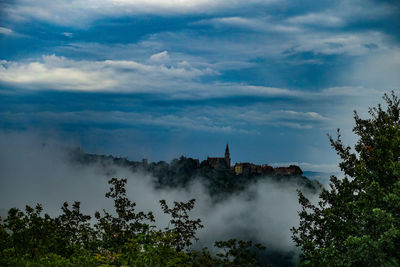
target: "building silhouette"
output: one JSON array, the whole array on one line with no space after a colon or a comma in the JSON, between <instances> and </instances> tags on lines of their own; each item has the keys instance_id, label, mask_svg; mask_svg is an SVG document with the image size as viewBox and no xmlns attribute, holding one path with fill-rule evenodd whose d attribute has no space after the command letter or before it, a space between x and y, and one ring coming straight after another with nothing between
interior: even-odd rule
<instances>
[{"instance_id":1,"label":"building silhouette","mask_svg":"<svg viewBox=\"0 0 400 267\"><path fill-rule=\"evenodd\" d=\"M253 163L247 162L235 163L231 168L231 161L229 147L226 143L225 153L224 157L207 157L206 163L213 168L217 170L228 170L232 173L246 177L250 177L259 175L282 176L286 176L297 175L301 176L303 173L301 169L297 166L291 165L288 167L273 167L267 164L258 165Z\"/></svg>"},{"instance_id":2,"label":"building silhouette","mask_svg":"<svg viewBox=\"0 0 400 267\"><path fill-rule=\"evenodd\" d=\"M222 168L230 169L231 165L230 153L228 143L226 146L225 152L225 156L223 157L207 157L207 161L210 166L217 169L224 169Z\"/></svg>"}]
</instances>

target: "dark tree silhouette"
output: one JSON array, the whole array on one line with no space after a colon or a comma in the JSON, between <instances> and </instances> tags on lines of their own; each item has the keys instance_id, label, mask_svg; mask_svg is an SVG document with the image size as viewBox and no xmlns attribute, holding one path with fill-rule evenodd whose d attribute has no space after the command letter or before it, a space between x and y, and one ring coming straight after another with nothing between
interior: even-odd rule
<instances>
[{"instance_id":1,"label":"dark tree silhouette","mask_svg":"<svg viewBox=\"0 0 400 267\"><path fill-rule=\"evenodd\" d=\"M354 114L355 124L353 131L359 138L353 152L350 146L343 145L339 129L336 139L329 137L332 145L341 159L340 168L346 176L341 180L334 176L331 177L330 189L324 189L320 195L320 201L314 205L299 191L299 200L303 208L300 213L300 227L292 229L294 242L302 249L301 260L301 265L320 266L400 266L400 260L400 144L400 120L399 116L400 106L399 98L392 91L391 95L385 94L383 98L387 105L386 110L380 105L369 110L370 118L366 119L360 118L356 111Z\"/></svg>"}]
</instances>

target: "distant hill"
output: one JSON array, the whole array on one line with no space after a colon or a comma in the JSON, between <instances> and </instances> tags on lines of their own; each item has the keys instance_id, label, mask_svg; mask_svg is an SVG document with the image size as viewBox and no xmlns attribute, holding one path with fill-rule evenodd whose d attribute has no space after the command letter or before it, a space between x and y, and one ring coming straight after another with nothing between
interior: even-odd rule
<instances>
[{"instance_id":1,"label":"distant hill","mask_svg":"<svg viewBox=\"0 0 400 267\"><path fill-rule=\"evenodd\" d=\"M178 159L174 159L169 163L164 161L154 162L147 162L147 160L137 161L131 161L125 158L106 155L88 154L78 149L70 152L71 160L83 165L92 164L101 164L106 168L115 165L127 168L134 172L147 172L151 174L155 177L154 186L157 188L164 188L168 187L172 188L181 187L185 187L195 181L200 181L208 189L211 196L221 197L225 194L229 194L241 191L253 183L266 179L277 182L291 182L296 184L301 188L306 188L313 191L319 190L320 185L316 180L320 177L315 173L310 172L304 173L298 166L294 166L273 168L267 165L260 166L249 163L240 164L242 168L239 173L234 167L228 168L225 164L213 165L206 160L199 162L199 160L182 156ZM313 180L306 177L308 175L315 180Z\"/></svg>"},{"instance_id":2,"label":"distant hill","mask_svg":"<svg viewBox=\"0 0 400 267\"><path fill-rule=\"evenodd\" d=\"M315 180L324 185L328 184L332 175L338 176L341 173L337 172L318 172L308 171L304 171L303 174L305 176L312 180Z\"/></svg>"}]
</instances>

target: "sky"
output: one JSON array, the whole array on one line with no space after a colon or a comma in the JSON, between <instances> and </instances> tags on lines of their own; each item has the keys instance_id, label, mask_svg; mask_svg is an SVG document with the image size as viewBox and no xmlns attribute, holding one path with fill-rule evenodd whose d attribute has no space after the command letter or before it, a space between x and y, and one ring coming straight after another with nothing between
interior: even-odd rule
<instances>
[{"instance_id":1,"label":"sky","mask_svg":"<svg viewBox=\"0 0 400 267\"><path fill-rule=\"evenodd\" d=\"M223 156L226 142L230 146L232 162L251 162L278 165L298 164L303 170L320 171L336 171L338 158L330 146L327 134L335 135L337 128L341 128L345 142L353 145L357 138L352 133L354 109L364 117L368 116L368 108L382 102L382 94L400 89L400 5L398 1L342 0L335 1L239 0L68 0L38 1L30 0L0 1L0 131L5 134L33 133L45 141L56 137L68 146L78 146L91 153L110 154L136 160L147 158L152 161L169 160L183 155L203 159L209 156Z\"/></svg>"}]
</instances>

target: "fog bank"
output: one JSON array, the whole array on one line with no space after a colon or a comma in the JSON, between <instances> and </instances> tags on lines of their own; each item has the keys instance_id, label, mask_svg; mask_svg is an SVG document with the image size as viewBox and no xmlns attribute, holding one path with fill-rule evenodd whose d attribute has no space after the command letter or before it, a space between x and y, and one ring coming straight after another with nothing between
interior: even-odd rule
<instances>
[{"instance_id":1,"label":"fog bank","mask_svg":"<svg viewBox=\"0 0 400 267\"><path fill-rule=\"evenodd\" d=\"M128 178L127 191L129 198L137 203L137 210L154 211L158 226L164 227L168 225L168 218L162 212L159 206L159 199L166 199L171 205L173 201L185 201L195 197L196 201L195 208L192 213L194 217L200 217L205 227L197 233L200 239L199 245L211 246L214 241L232 238L252 239L267 245L268 249L279 250L285 252L293 250L294 246L291 240L289 228L298 225L298 214L299 206L296 193L297 185L289 182L274 182L266 178L252 185L244 191L230 196L226 199L217 203L213 202L200 180L192 184L186 189L155 189L152 184L154 177L147 173L133 173L129 169L113 165L105 167L99 164L83 165L72 162L69 158L67 146L56 138L43 140L39 135L27 132L16 132L8 133L0 132L0 209L4 210L13 207L23 208L26 204L33 205L37 203L43 204L45 212L54 215L58 214L63 201L80 201L82 210L92 216L96 210L107 209L112 209L113 202L103 197L109 186L107 182L111 177Z\"/></svg>"}]
</instances>

